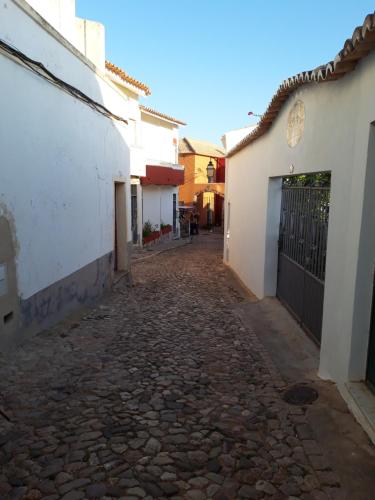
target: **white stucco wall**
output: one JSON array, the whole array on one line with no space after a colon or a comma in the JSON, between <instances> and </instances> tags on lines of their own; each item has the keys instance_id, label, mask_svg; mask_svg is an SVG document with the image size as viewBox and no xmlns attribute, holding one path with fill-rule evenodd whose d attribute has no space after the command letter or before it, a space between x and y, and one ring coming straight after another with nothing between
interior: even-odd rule
<instances>
[{"instance_id":1,"label":"white stucco wall","mask_svg":"<svg viewBox=\"0 0 375 500\"><path fill-rule=\"evenodd\" d=\"M2 119L0 123L0 146L2 153L0 176L0 211L8 213L13 219L18 249L17 260L17 274L20 296L25 299L114 249L114 180L126 181L127 194L128 236L130 241L130 200L128 131L126 125L108 119L0 53L0 70L2 77L0 100ZM116 113L126 118L128 113L128 101L72 48L30 14L25 3L8 0L0 6L0 37L43 64L62 79L78 88ZM23 10L16 4L23 4Z\"/></svg>"},{"instance_id":2,"label":"white stucco wall","mask_svg":"<svg viewBox=\"0 0 375 500\"><path fill-rule=\"evenodd\" d=\"M222 141L223 145L227 152L228 151L229 151L233 148L255 128L256 128L256 125L251 125L249 126L229 131L225 133L222 137Z\"/></svg>"},{"instance_id":3,"label":"white stucco wall","mask_svg":"<svg viewBox=\"0 0 375 500\"><path fill-rule=\"evenodd\" d=\"M226 204L230 203L229 263L248 287L260 298L266 295L275 295L277 276L277 247L280 204L280 177L289 175L289 165L294 164L294 174L322 171L332 171L331 202L328 239L320 375L338 381L364 379L365 373L369 330L372 278L375 250L374 238L361 229L366 170L373 167L368 166L368 153L370 125L375 119L375 54L372 53L358 65L357 69L336 82L305 85L295 92L285 104L270 130L263 136L227 161ZM287 119L290 109L298 98L304 102L306 116L304 133L301 141L293 148L289 147L286 140ZM358 256L360 247L366 248L359 265ZM359 289L362 300L357 300Z\"/></svg>"},{"instance_id":4,"label":"white stucco wall","mask_svg":"<svg viewBox=\"0 0 375 500\"><path fill-rule=\"evenodd\" d=\"M129 97L129 112L130 154L130 169L131 175L141 177L146 175L146 159L147 157L145 149L142 143L142 131L141 114L138 99L134 97Z\"/></svg>"},{"instance_id":5,"label":"white stucco wall","mask_svg":"<svg viewBox=\"0 0 375 500\"><path fill-rule=\"evenodd\" d=\"M104 71L105 67L105 27L100 23L93 21L79 18L75 16L76 4L76 0L27 0L28 4L44 19L66 39L72 44L95 65ZM25 3L21 0L20 5Z\"/></svg>"},{"instance_id":6,"label":"white stucco wall","mask_svg":"<svg viewBox=\"0 0 375 500\"><path fill-rule=\"evenodd\" d=\"M153 225L159 228L161 223L173 225L173 194L177 194L177 206L178 204L178 188L173 186L143 186L143 219L144 223L149 220Z\"/></svg>"},{"instance_id":7,"label":"white stucco wall","mask_svg":"<svg viewBox=\"0 0 375 500\"><path fill-rule=\"evenodd\" d=\"M139 105L139 95L143 94L139 89L139 94L129 90L128 85L117 75L106 69L106 75L116 86L124 97L124 98L128 100L128 141L130 148L130 172L133 177L141 177L146 175L146 154L142 144L142 134L141 113Z\"/></svg>"},{"instance_id":8,"label":"white stucco wall","mask_svg":"<svg viewBox=\"0 0 375 500\"><path fill-rule=\"evenodd\" d=\"M169 187L170 186L166 186L161 188L161 219L162 223L167 224L173 225L173 194L176 194L177 198L177 208L178 206L178 188L173 186Z\"/></svg>"},{"instance_id":9,"label":"white stucco wall","mask_svg":"<svg viewBox=\"0 0 375 500\"><path fill-rule=\"evenodd\" d=\"M161 205L160 186L150 186L143 186L142 190L143 208L143 224L149 221L154 226L159 230L161 218Z\"/></svg>"},{"instance_id":10,"label":"white stucco wall","mask_svg":"<svg viewBox=\"0 0 375 500\"><path fill-rule=\"evenodd\" d=\"M142 121L141 126L141 140L142 146L145 152L146 159L149 164L158 164L158 162L166 162L174 164L178 163L177 150L179 130L177 126L142 112L141 117Z\"/></svg>"},{"instance_id":11,"label":"white stucco wall","mask_svg":"<svg viewBox=\"0 0 375 500\"><path fill-rule=\"evenodd\" d=\"M68 40L75 45L76 38L75 21L75 0L27 0L27 2L34 9L51 25Z\"/></svg>"},{"instance_id":12,"label":"white stucco wall","mask_svg":"<svg viewBox=\"0 0 375 500\"><path fill-rule=\"evenodd\" d=\"M76 31L75 36L75 46L94 64L103 71L105 71L105 29L103 25L97 22L75 17L75 24Z\"/></svg>"},{"instance_id":13,"label":"white stucco wall","mask_svg":"<svg viewBox=\"0 0 375 500\"><path fill-rule=\"evenodd\" d=\"M177 154L177 150L179 130L178 126L148 114L141 112L141 142L147 165L156 165L168 167L173 167L178 161ZM173 194L176 194L176 204L178 208L178 186L157 186L143 186L143 224L148 220L155 226L159 228L161 223L173 225ZM179 224L177 215L177 233Z\"/></svg>"}]
</instances>

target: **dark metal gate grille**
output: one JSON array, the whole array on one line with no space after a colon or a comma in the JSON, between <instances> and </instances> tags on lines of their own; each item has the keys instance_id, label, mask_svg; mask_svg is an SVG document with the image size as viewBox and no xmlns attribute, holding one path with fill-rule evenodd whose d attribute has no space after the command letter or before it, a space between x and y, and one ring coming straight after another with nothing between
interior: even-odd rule
<instances>
[{"instance_id":1,"label":"dark metal gate grille","mask_svg":"<svg viewBox=\"0 0 375 500\"><path fill-rule=\"evenodd\" d=\"M282 192L281 216L280 221L279 256L277 295L292 311L304 327L313 334L316 341L320 342L322 322L326 255L329 210L330 188L326 187L284 186Z\"/></svg>"},{"instance_id":2,"label":"dark metal gate grille","mask_svg":"<svg viewBox=\"0 0 375 500\"><path fill-rule=\"evenodd\" d=\"M176 234L177 230L177 196L174 192L173 197L173 234Z\"/></svg>"},{"instance_id":3,"label":"dark metal gate grille","mask_svg":"<svg viewBox=\"0 0 375 500\"><path fill-rule=\"evenodd\" d=\"M138 244L138 229L137 220L138 216L137 205L137 185L132 184L131 187L131 222L132 240L134 244Z\"/></svg>"}]
</instances>

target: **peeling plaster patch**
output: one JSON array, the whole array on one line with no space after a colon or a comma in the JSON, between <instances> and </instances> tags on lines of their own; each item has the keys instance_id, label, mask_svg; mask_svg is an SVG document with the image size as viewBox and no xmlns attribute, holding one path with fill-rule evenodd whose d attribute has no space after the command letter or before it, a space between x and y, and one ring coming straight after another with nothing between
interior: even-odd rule
<instances>
[{"instance_id":1,"label":"peeling plaster patch","mask_svg":"<svg viewBox=\"0 0 375 500\"><path fill-rule=\"evenodd\" d=\"M304 104L301 100L297 100L289 112L287 128L287 141L288 145L292 148L296 146L300 141L302 137L304 131L305 117L305 108Z\"/></svg>"},{"instance_id":2,"label":"peeling plaster patch","mask_svg":"<svg viewBox=\"0 0 375 500\"><path fill-rule=\"evenodd\" d=\"M13 245L13 247L16 258L18 257L20 249L20 247L16 234L16 225L15 220L13 214L8 208L5 202L0 201L0 217L4 217L8 222L10 227Z\"/></svg>"},{"instance_id":3,"label":"peeling plaster patch","mask_svg":"<svg viewBox=\"0 0 375 500\"><path fill-rule=\"evenodd\" d=\"M15 228L14 219L3 202L0 207L0 343L11 341L17 331L20 321L19 310L20 312L20 303L18 294L16 264L16 248Z\"/></svg>"},{"instance_id":4,"label":"peeling plaster patch","mask_svg":"<svg viewBox=\"0 0 375 500\"><path fill-rule=\"evenodd\" d=\"M84 305L89 305L94 303L111 286L113 277L112 264L113 259L112 252L85 266L79 270L38 292L31 297L21 301L21 311L22 327L37 332L54 324L65 317L67 313Z\"/></svg>"}]
</instances>

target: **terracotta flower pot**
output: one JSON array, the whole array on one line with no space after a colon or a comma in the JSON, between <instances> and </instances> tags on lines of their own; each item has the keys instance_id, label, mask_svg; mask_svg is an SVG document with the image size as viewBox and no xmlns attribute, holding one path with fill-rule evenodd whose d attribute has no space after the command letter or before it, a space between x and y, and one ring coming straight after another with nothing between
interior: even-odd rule
<instances>
[{"instance_id":1,"label":"terracotta flower pot","mask_svg":"<svg viewBox=\"0 0 375 500\"><path fill-rule=\"evenodd\" d=\"M160 235L159 231L153 231L149 236L143 237L143 244L146 244L151 242L159 238L160 236Z\"/></svg>"},{"instance_id":2,"label":"terracotta flower pot","mask_svg":"<svg viewBox=\"0 0 375 500\"><path fill-rule=\"evenodd\" d=\"M167 234L172 231L172 226L168 225L168 226L162 228L161 231L162 234Z\"/></svg>"}]
</instances>

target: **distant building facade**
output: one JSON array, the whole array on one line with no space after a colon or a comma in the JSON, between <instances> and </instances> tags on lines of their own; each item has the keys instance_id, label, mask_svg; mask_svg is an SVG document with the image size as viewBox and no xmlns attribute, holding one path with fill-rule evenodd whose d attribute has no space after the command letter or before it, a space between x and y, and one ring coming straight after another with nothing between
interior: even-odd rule
<instances>
[{"instance_id":1,"label":"distant building facade","mask_svg":"<svg viewBox=\"0 0 375 500\"><path fill-rule=\"evenodd\" d=\"M141 106L141 119L142 141L146 159L146 169L145 176L141 177L143 225L148 221L157 230L170 231L170 237L179 238L178 197L178 188L184 181L184 167L178 163L178 153L179 127L184 126L184 122L144 106Z\"/></svg>"},{"instance_id":2,"label":"distant building facade","mask_svg":"<svg viewBox=\"0 0 375 500\"><path fill-rule=\"evenodd\" d=\"M121 68L107 61L106 66L107 75L116 85L129 101L131 106L131 114L129 118L131 191L131 232L133 244L142 246L144 228L145 224L156 232L164 228L164 233L171 232L170 237L178 237L179 233L178 210L178 190L177 186L183 182L183 167L178 164L178 151L179 127L187 125L180 120L140 104L139 99L150 95L151 91L147 85L131 77Z\"/></svg>"},{"instance_id":3,"label":"distant building facade","mask_svg":"<svg viewBox=\"0 0 375 500\"><path fill-rule=\"evenodd\" d=\"M214 144L204 141L196 140L188 138L182 138L179 144L179 163L183 165L185 169L185 175L184 184L180 186L179 195L181 205L190 206L194 206L198 212L199 216L199 225L202 227L211 227L213 226L222 227L224 218L224 211L225 169L225 152L223 148Z\"/></svg>"}]
</instances>

